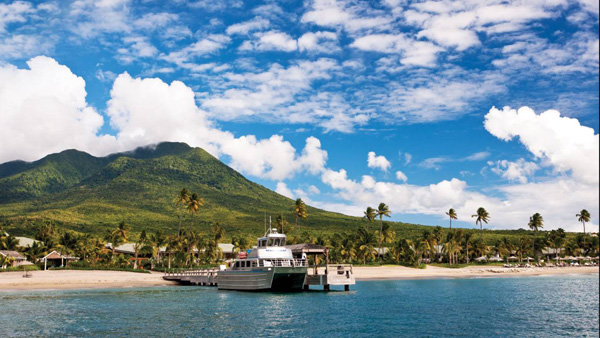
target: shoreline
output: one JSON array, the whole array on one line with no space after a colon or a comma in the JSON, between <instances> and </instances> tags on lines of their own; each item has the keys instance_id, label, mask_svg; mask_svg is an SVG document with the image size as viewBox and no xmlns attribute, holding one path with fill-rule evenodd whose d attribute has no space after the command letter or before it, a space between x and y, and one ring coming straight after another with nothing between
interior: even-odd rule
<instances>
[{"instance_id":1,"label":"shoreline","mask_svg":"<svg viewBox=\"0 0 600 338\"><path fill-rule=\"evenodd\" d=\"M548 276L587 275L599 274L599 267L547 267L515 268L472 266L461 268L450 268L438 267L427 265L427 269L421 269L398 266L364 267L353 267L353 273L356 281L391 280L443 279L496 278L512 278L525 277Z\"/></svg>"},{"instance_id":2,"label":"shoreline","mask_svg":"<svg viewBox=\"0 0 600 338\"><path fill-rule=\"evenodd\" d=\"M23 278L23 272L0 272L0 293L39 290L51 291L60 290L111 289L115 288L120 289L147 287L178 286L177 282L163 280L163 272L154 272L147 274L130 272L103 270L51 270L47 271L31 271L32 278ZM588 275L599 274L598 266L592 267L528 268L513 268L474 266L459 268L449 268L429 266L425 269L421 269L398 266L358 267L353 267L353 273L356 281L407 280L432 279L459 279L482 278L509 278L547 276Z\"/></svg>"}]
</instances>

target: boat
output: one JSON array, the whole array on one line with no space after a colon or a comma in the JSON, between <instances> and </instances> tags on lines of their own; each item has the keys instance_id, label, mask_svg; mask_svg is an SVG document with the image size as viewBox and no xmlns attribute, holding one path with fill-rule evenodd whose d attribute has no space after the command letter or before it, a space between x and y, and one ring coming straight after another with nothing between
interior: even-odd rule
<instances>
[{"instance_id":1,"label":"boat","mask_svg":"<svg viewBox=\"0 0 600 338\"><path fill-rule=\"evenodd\" d=\"M248 252L241 252L228 268L218 272L218 289L223 290L266 291L301 291L304 285L307 273L307 264L306 259L294 259L292 252L286 245L286 235L278 233L276 229L270 228L266 234L257 240L257 246Z\"/></svg>"}]
</instances>

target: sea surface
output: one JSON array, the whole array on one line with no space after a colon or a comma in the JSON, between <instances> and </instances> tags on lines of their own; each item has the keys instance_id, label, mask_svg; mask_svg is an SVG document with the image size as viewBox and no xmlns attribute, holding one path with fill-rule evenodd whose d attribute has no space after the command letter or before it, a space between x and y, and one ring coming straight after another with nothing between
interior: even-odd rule
<instances>
[{"instance_id":1,"label":"sea surface","mask_svg":"<svg viewBox=\"0 0 600 338\"><path fill-rule=\"evenodd\" d=\"M303 337L321 336L384 337L414 336L419 337L599 337L599 283L597 275L574 275L537 277L381 281L358 282L349 292L331 292L315 291L284 294L219 291L215 288L190 286L66 291L40 291L0 292L0 337L76 336L81 337L97 336L226 337L260 337L264 336Z\"/></svg>"}]
</instances>

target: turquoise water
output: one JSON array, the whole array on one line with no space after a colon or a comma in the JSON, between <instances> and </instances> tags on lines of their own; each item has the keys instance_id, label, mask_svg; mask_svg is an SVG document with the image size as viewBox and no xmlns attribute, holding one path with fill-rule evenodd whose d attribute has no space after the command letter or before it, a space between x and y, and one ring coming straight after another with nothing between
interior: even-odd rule
<instances>
[{"instance_id":1,"label":"turquoise water","mask_svg":"<svg viewBox=\"0 0 600 338\"><path fill-rule=\"evenodd\" d=\"M524 337L588 336L599 337L599 288L598 275L583 276L426 280L380 281L358 282L349 293L316 291L286 294L254 293L223 291L208 287L163 287L157 288L56 291L0 292L0 337L25 336L174 336L225 336L240 337L269 336L408 336L431 337L447 336Z\"/></svg>"}]
</instances>

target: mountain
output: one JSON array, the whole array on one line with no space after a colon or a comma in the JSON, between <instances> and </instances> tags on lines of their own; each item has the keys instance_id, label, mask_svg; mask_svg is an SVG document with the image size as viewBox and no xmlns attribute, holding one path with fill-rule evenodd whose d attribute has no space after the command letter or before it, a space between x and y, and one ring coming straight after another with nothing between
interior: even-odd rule
<instances>
[{"instance_id":1,"label":"mountain","mask_svg":"<svg viewBox=\"0 0 600 338\"><path fill-rule=\"evenodd\" d=\"M165 231L176 231L180 215L184 217L183 226L206 231L211 223L218 221L231 233L241 232L258 234L264 229L265 215L283 214L291 225L295 222L291 213L293 201L249 180L202 149L190 147L183 143L162 143L152 147L142 147L130 152L114 154L104 157L96 157L77 150L67 150L30 163L19 161L0 164L0 217L13 219L19 217L57 220L69 228L83 232L98 234L124 220L132 225L134 231L161 229ZM313 233L352 230L361 224L366 225L362 219L329 212L308 206L309 219L299 221L298 231L309 230ZM174 199L182 187L198 193L205 202L193 220L180 208L175 207ZM412 226L405 229L417 231L423 227ZM395 227L409 226L396 222Z\"/></svg>"}]
</instances>

